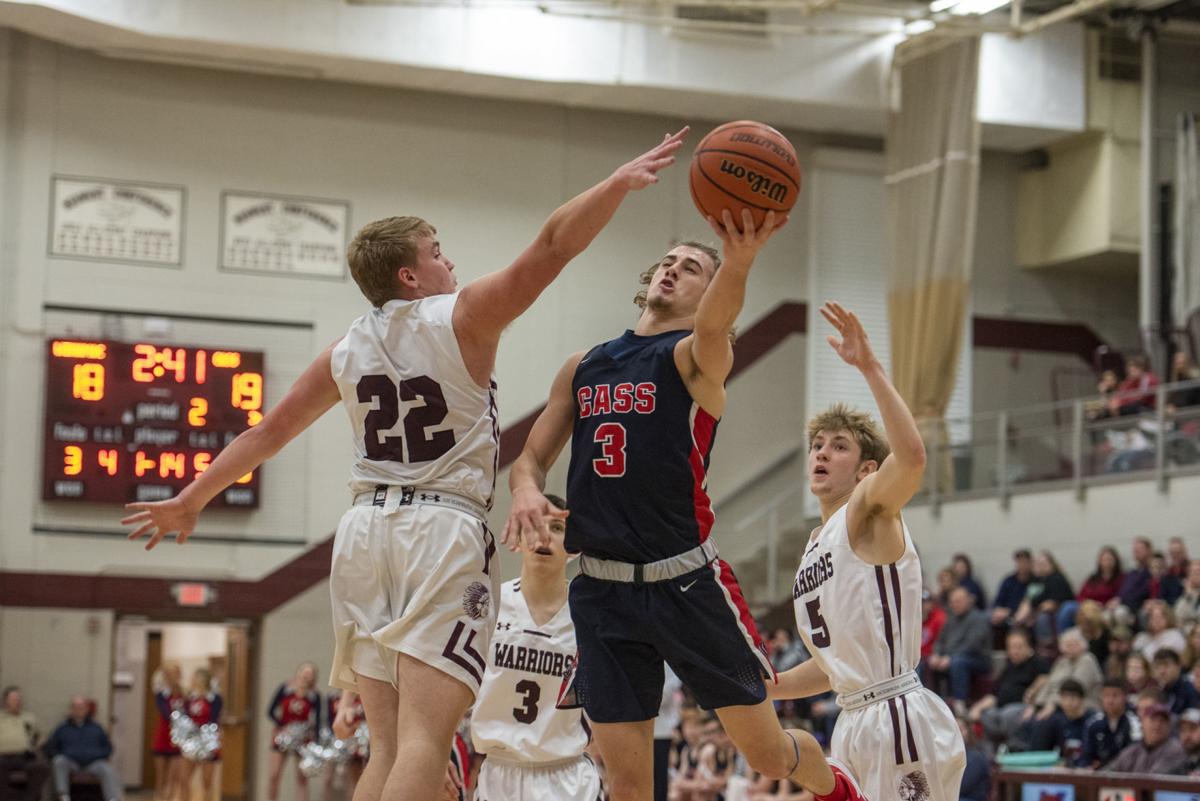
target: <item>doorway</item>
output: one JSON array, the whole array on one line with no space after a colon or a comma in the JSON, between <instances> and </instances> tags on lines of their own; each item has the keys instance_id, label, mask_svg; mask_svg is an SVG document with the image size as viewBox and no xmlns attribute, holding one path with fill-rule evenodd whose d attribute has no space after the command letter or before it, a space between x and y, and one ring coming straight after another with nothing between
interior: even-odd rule
<instances>
[{"instance_id":1,"label":"doorway","mask_svg":"<svg viewBox=\"0 0 1200 801\"><path fill-rule=\"evenodd\" d=\"M113 741L128 746L115 749L114 764L126 787L139 788L138 796L154 798L156 766L151 747L160 718L154 693L163 686L163 667L170 663L179 666L185 691L189 688L196 670L207 670L212 676L211 691L223 697L223 707L220 720L221 760L216 765L211 798L204 795L199 770L194 771L186 798L176 801L245 801L252 787L249 775L252 709L253 622L247 621L195 622L150 620L142 617L119 618L115 630L113 678Z\"/></svg>"}]
</instances>

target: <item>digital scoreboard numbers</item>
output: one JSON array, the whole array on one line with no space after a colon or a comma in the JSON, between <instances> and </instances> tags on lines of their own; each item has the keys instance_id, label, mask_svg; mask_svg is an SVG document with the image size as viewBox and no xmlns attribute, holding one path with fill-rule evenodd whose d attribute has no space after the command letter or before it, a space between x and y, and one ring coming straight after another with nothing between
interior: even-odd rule
<instances>
[{"instance_id":1,"label":"digital scoreboard numbers","mask_svg":"<svg viewBox=\"0 0 1200 801\"><path fill-rule=\"evenodd\" d=\"M172 497L210 466L216 455L240 433L261 421L264 409L264 353L212 348L63 338L47 340L47 380L42 493L43 500L122 504L134 501L156 501ZM246 475L212 500L214 506L254 508L260 504L258 470Z\"/></svg>"}]
</instances>

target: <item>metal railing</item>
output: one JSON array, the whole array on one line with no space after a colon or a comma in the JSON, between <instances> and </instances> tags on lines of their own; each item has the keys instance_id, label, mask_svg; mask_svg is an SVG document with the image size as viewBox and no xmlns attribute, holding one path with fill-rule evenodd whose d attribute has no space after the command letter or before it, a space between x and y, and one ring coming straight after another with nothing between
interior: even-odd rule
<instances>
[{"instance_id":1,"label":"metal railing","mask_svg":"<svg viewBox=\"0 0 1200 801\"><path fill-rule=\"evenodd\" d=\"M926 484L911 503L933 505L935 513L942 503L994 496L1005 506L1014 494L1071 488L1081 497L1089 486L1151 479L1165 492L1172 476L1200 474L1200 380L1161 385L1154 389L1154 409L1134 414L1115 414L1107 409L1107 399L1099 395L945 420L944 430L968 431L966 440L944 443L934 436L927 441ZM808 494L804 485L782 491L733 525L731 531L736 537L751 529L766 531L767 595L775 598L781 533L809 523L804 513L787 513L785 506L804 507L796 498Z\"/></svg>"},{"instance_id":2,"label":"metal railing","mask_svg":"<svg viewBox=\"0 0 1200 801\"><path fill-rule=\"evenodd\" d=\"M971 432L967 440L950 444L932 436L927 443L927 472L925 486L913 502L939 505L951 499L996 496L1005 505L1014 493L1071 487L1080 495L1091 485L1152 478L1164 492L1172 475L1200 473L1200 380L1156 386L1151 392L1154 401L1137 411L1129 407L1114 409L1111 397L1095 396L975 415L962 420L947 420L947 427Z\"/></svg>"}]
</instances>

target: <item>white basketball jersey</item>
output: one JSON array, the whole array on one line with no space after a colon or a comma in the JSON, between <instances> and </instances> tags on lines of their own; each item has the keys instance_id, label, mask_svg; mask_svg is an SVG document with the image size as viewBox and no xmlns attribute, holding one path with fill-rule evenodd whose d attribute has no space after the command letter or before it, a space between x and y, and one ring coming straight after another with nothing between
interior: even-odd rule
<instances>
[{"instance_id":1,"label":"white basketball jersey","mask_svg":"<svg viewBox=\"0 0 1200 801\"><path fill-rule=\"evenodd\" d=\"M471 739L476 751L510 761L536 764L573 758L582 755L590 739L580 709L557 709L556 704L564 670L574 661L576 649L575 634L567 603L542 627L535 623L520 592L520 578L502 584L497 625L492 637L485 675L471 718Z\"/></svg>"},{"instance_id":2,"label":"white basketball jersey","mask_svg":"<svg viewBox=\"0 0 1200 801\"><path fill-rule=\"evenodd\" d=\"M351 472L350 489L356 494L380 485L416 486L457 493L490 508L497 469L499 432L494 378L487 389L479 386L467 372L452 325L452 315L458 292L415 301L393 300L357 319L332 352L332 373L351 421L356 458Z\"/></svg>"},{"instance_id":3,"label":"white basketball jersey","mask_svg":"<svg viewBox=\"0 0 1200 801\"><path fill-rule=\"evenodd\" d=\"M920 658L922 575L920 563L906 525L904 529L905 551L899 560L889 565L871 566L851 550L846 522L848 504L842 506L808 542L793 587L794 607L798 630L808 650L831 681L832 689L838 693L849 693L916 669Z\"/></svg>"}]
</instances>

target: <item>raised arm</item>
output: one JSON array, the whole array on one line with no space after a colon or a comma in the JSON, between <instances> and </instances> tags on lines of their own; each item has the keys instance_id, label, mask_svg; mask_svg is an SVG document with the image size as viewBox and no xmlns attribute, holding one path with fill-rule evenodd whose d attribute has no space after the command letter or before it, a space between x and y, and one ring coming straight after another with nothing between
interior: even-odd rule
<instances>
[{"instance_id":1,"label":"raised arm","mask_svg":"<svg viewBox=\"0 0 1200 801\"><path fill-rule=\"evenodd\" d=\"M852 495L848 512L851 538L882 533L884 542L876 543L878 552L889 551L897 557L903 552L903 533L901 525L875 526L874 520L898 521L901 509L920 488L925 465L925 448L914 417L888 377L882 365L873 353L865 330L856 315L834 301L821 306L821 314L837 330L841 337L828 336L827 340L842 359L862 373L877 405L891 451L876 471L861 481Z\"/></svg>"},{"instance_id":2,"label":"raised arm","mask_svg":"<svg viewBox=\"0 0 1200 801\"><path fill-rule=\"evenodd\" d=\"M475 280L462 289L454 311L454 328L468 366L478 380L481 369L485 378L490 373L495 347L503 330L528 308L569 262L586 248L608 223L627 194L658 182L658 172L673 163L688 131L686 127L674 134L666 136L658 145L617 169L608 178L562 205L547 219L537 237L508 267Z\"/></svg>"},{"instance_id":3,"label":"raised arm","mask_svg":"<svg viewBox=\"0 0 1200 801\"><path fill-rule=\"evenodd\" d=\"M546 407L535 422L519 456L510 471L509 484L513 501L500 541L514 552L523 545L537 547L549 544L549 521L554 518L565 519L568 513L555 507L543 495L547 474L557 459L571 434L576 407L572 389L573 378L584 351L571 356L560 369L554 380Z\"/></svg>"},{"instance_id":4,"label":"raised arm","mask_svg":"<svg viewBox=\"0 0 1200 801\"><path fill-rule=\"evenodd\" d=\"M735 225L730 211L724 210L721 224L710 216L707 221L723 243L723 261L703 295L695 316L693 333L679 342L675 350L676 364L694 399L713 416L720 417L724 406L724 384L734 363L730 333L743 306L748 275L757 253L773 234L787 222L786 216L777 220L773 211L768 213L761 228L756 230L749 210L743 209L741 230Z\"/></svg>"},{"instance_id":5,"label":"raised arm","mask_svg":"<svg viewBox=\"0 0 1200 801\"><path fill-rule=\"evenodd\" d=\"M177 543L183 544L194 530L199 514L213 498L240 478L255 469L303 431L339 400L339 393L331 371L331 355L336 342L322 352L296 381L281 401L265 415L258 425L244 431L219 453L206 470L172 499L151 503L143 502L127 504L125 508L135 512L121 520L122 524L138 526L128 537L131 541L150 535L145 547L149 551L171 532L178 532Z\"/></svg>"}]
</instances>

